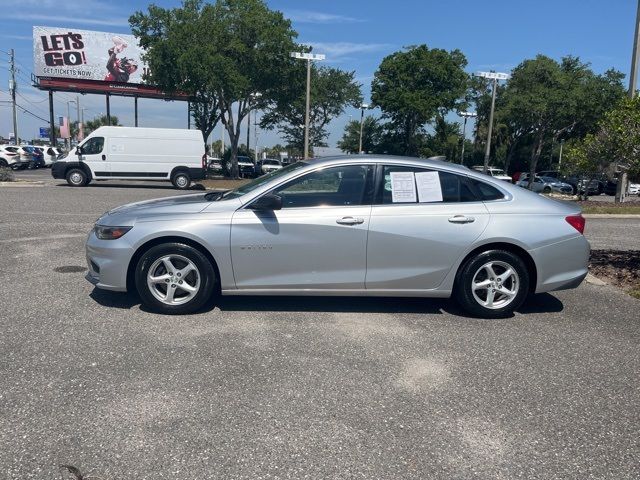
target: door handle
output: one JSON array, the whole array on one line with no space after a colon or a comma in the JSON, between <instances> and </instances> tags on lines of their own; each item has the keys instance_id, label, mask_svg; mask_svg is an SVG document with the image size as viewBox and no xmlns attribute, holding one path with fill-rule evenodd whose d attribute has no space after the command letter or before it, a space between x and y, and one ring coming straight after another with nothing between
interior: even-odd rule
<instances>
[{"instance_id":1,"label":"door handle","mask_svg":"<svg viewBox=\"0 0 640 480\"><path fill-rule=\"evenodd\" d=\"M475 221L475 219L476 218L463 215L456 215L454 216L449 218L448 220L450 223L454 223L461 224L471 223Z\"/></svg>"},{"instance_id":2,"label":"door handle","mask_svg":"<svg viewBox=\"0 0 640 480\"><path fill-rule=\"evenodd\" d=\"M343 217L336 220L337 223L343 225L353 225L365 223L363 218L356 217L352 217L348 216L349 217Z\"/></svg>"},{"instance_id":3,"label":"door handle","mask_svg":"<svg viewBox=\"0 0 640 480\"><path fill-rule=\"evenodd\" d=\"M106 155L104 154L102 154L102 157L101 157L103 161L106 160Z\"/></svg>"}]
</instances>

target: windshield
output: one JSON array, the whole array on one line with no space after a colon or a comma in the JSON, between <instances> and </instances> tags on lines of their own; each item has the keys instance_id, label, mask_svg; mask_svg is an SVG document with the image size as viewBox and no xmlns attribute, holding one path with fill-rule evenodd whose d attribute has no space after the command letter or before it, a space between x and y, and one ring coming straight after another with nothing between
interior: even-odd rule
<instances>
[{"instance_id":1,"label":"windshield","mask_svg":"<svg viewBox=\"0 0 640 480\"><path fill-rule=\"evenodd\" d=\"M235 189L226 192L221 195L217 192L210 192L205 198L208 200L216 200L237 198L250 192L270 181L281 176L284 176L291 172L309 165L305 162L296 162L298 163L291 164L281 169L275 170L270 173L257 178Z\"/></svg>"},{"instance_id":2,"label":"windshield","mask_svg":"<svg viewBox=\"0 0 640 480\"><path fill-rule=\"evenodd\" d=\"M540 177L543 181L551 183L554 183L558 180L556 179L551 177L545 176L541 176L543 177Z\"/></svg>"}]
</instances>

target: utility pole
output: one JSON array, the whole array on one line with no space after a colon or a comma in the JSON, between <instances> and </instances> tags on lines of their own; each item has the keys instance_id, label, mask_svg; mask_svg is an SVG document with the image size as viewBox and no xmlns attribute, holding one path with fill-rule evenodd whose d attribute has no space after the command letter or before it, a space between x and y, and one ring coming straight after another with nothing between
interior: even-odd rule
<instances>
[{"instance_id":1,"label":"utility pole","mask_svg":"<svg viewBox=\"0 0 640 480\"><path fill-rule=\"evenodd\" d=\"M461 154L460 163L462 166L464 159L465 146L466 134L466 126L468 118L473 118L477 117L477 114L473 112L468 112L464 111L466 112L459 112L458 115L462 116L464 119L463 125L462 140Z\"/></svg>"},{"instance_id":2,"label":"utility pole","mask_svg":"<svg viewBox=\"0 0 640 480\"><path fill-rule=\"evenodd\" d=\"M359 143L359 148L358 152L359 154L363 154L363 130L364 110L370 107L369 106L368 104L361 104L361 117L360 122Z\"/></svg>"},{"instance_id":3,"label":"utility pole","mask_svg":"<svg viewBox=\"0 0 640 480\"><path fill-rule=\"evenodd\" d=\"M310 104L310 94L311 72L311 61L316 60L324 60L326 55L295 52L291 52L290 56L297 59L307 60L306 90L305 130L304 131L304 159L309 159L309 126Z\"/></svg>"},{"instance_id":4,"label":"utility pole","mask_svg":"<svg viewBox=\"0 0 640 480\"><path fill-rule=\"evenodd\" d=\"M13 121L13 125L15 144L19 146L18 133L17 117L16 102L16 89L17 87L15 77L15 68L14 49L10 49L10 72L11 76L9 84L10 92L12 101Z\"/></svg>"},{"instance_id":5,"label":"utility pole","mask_svg":"<svg viewBox=\"0 0 640 480\"><path fill-rule=\"evenodd\" d=\"M631 68L628 94L631 99L635 98L637 85L638 63L640 52L640 0L639 0L637 8L633 50L631 62ZM618 174L618 180L615 198L615 202L622 202L625 200L627 189L628 174L625 170Z\"/></svg>"},{"instance_id":6,"label":"utility pole","mask_svg":"<svg viewBox=\"0 0 640 480\"><path fill-rule=\"evenodd\" d=\"M76 95L77 118L78 125L77 128L77 132L76 136L77 144L79 144L81 140L81 128L82 128L80 116L80 110L79 95Z\"/></svg>"},{"instance_id":7,"label":"utility pole","mask_svg":"<svg viewBox=\"0 0 640 480\"><path fill-rule=\"evenodd\" d=\"M640 0L638 2L636 21L634 40L632 57L631 66L629 89L628 93L630 98L634 98L636 91L637 84L638 62L638 58L640 51Z\"/></svg>"},{"instance_id":8,"label":"utility pole","mask_svg":"<svg viewBox=\"0 0 640 480\"><path fill-rule=\"evenodd\" d=\"M484 78L493 79L492 98L489 120L486 147L485 152L483 172L486 174L488 170L488 166L490 157L491 139L492 133L495 102L497 86L498 80L505 80L509 78L509 75L505 73L491 72L478 72L476 75Z\"/></svg>"}]
</instances>

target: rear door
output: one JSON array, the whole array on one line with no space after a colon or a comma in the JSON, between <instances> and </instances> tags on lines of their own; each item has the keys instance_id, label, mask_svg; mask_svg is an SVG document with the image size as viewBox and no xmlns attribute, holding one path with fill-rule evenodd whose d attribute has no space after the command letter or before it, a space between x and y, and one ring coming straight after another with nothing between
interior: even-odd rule
<instances>
[{"instance_id":1,"label":"rear door","mask_svg":"<svg viewBox=\"0 0 640 480\"><path fill-rule=\"evenodd\" d=\"M466 176L412 166L392 165L379 166L376 198L372 207L367 247L367 265L366 290L420 290L437 288L460 256L483 232L489 222L489 214L484 204L479 198Z\"/></svg>"}]
</instances>

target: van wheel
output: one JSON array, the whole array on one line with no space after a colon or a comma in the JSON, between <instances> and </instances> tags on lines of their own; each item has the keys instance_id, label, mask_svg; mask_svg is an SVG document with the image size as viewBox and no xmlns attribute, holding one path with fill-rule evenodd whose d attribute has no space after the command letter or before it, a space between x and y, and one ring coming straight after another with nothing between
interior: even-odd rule
<instances>
[{"instance_id":1,"label":"van wheel","mask_svg":"<svg viewBox=\"0 0 640 480\"><path fill-rule=\"evenodd\" d=\"M85 172L81 169L77 168L73 168L68 171L66 175L66 179L69 185L75 187L86 186L88 183L88 178Z\"/></svg>"},{"instance_id":2,"label":"van wheel","mask_svg":"<svg viewBox=\"0 0 640 480\"><path fill-rule=\"evenodd\" d=\"M173 175L171 181L175 188L182 190L188 189L191 183L191 179L188 173L184 171L179 171Z\"/></svg>"},{"instance_id":3,"label":"van wheel","mask_svg":"<svg viewBox=\"0 0 640 480\"><path fill-rule=\"evenodd\" d=\"M151 248L143 254L136 266L135 275L136 288L144 304L155 312L167 314L182 314L191 313L201 308L212 296L217 290L218 279L211 262L198 250L188 245L177 243L164 243Z\"/></svg>"},{"instance_id":4,"label":"van wheel","mask_svg":"<svg viewBox=\"0 0 640 480\"><path fill-rule=\"evenodd\" d=\"M529 289L529 273L524 263L520 257L511 252L502 250L489 250L481 253L471 258L464 264L459 272L455 287L455 296L462 308L473 315L484 318L499 318L511 315L514 310L518 308L527 297Z\"/></svg>"}]
</instances>

